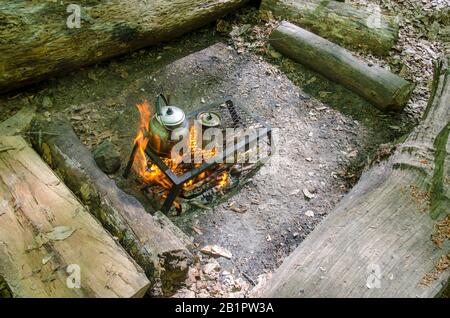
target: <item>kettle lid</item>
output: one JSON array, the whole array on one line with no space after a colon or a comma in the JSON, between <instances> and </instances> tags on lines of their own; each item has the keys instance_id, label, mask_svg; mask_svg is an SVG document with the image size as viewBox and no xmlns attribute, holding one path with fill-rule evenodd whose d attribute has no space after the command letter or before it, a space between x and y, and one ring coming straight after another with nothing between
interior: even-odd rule
<instances>
[{"instance_id":1,"label":"kettle lid","mask_svg":"<svg viewBox=\"0 0 450 318\"><path fill-rule=\"evenodd\" d=\"M215 112L211 112L207 111L209 112L202 112L197 115L197 120L199 120L203 127L217 127L221 125L221 118L219 114Z\"/></svg>"},{"instance_id":2,"label":"kettle lid","mask_svg":"<svg viewBox=\"0 0 450 318\"><path fill-rule=\"evenodd\" d=\"M185 118L185 114L183 110L178 107L174 106L165 106L161 108L161 114L158 119L164 126L168 126L170 127L177 126L184 122Z\"/></svg>"}]
</instances>

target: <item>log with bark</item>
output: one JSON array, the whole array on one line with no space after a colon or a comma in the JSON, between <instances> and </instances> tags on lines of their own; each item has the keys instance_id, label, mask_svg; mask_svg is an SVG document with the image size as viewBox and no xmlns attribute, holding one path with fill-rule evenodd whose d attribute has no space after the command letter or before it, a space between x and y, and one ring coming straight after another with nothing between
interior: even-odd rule
<instances>
[{"instance_id":1,"label":"log with bark","mask_svg":"<svg viewBox=\"0 0 450 318\"><path fill-rule=\"evenodd\" d=\"M408 101L414 88L413 84L394 74L378 66L374 65L370 66L354 56L347 50L317 35L288 22L282 22L278 27L274 29L270 37L270 42L273 47L282 53L291 58L322 74L326 77L344 86L365 98L380 109L398 111L402 110Z\"/></svg>"},{"instance_id":2,"label":"log with bark","mask_svg":"<svg viewBox=\"0 0 450 318\"><path fill-rule=\"evenodd\" d=\"M350 4L333 1L311 0L262 0L261 9L273 11L274 15L302 27L331 41L342 45L350 49L354 48L363 49L380 56L387 55L391 48L394 46L398 36L399 27L394 18L382 15L380 10L375 7L371 10L368 8L356 7Z\"/></svg>"},{"instance_id":3,"label":"log with bark","mask_svg":"<svg viewBox=\"0 0 450 318\"><path fill-rule=\"evenodd\" d=\"M36 113L36 106L27 105L20 109L17 113L5 120L0 123L0 136L11 136L19 134L29 129L29 127Z\"/></svg>"},{"instance_id":4,"label":"log with bark","mask_svg":"<svg viewBox=\"0 0 450 318\"><path fill-rule=\"evenodd\" d=\"M82 66L94 63L150 45L165 41L204 25L244 5L248 0L186 0L118 1L89 1L85 0L76 2L81 10L80 27L68 28L76 25L75 12L67 13L67 4L57 1L47 1L41 2L23 0L19 1L1 1L0 6L0 91L8 90L43 79L52 74L61 73Z\"/></svg>"},{"instance_id":5,"label":"log with bark","mask_svg":"<svg viewBox=\"0 0 450 318\"><path fill-rule=\"evenodd\" d=\"M159 220L159 218L148 213L138 200L119 189L113 180L103 173L97 166L90 152L81 142L75 134L69 122L61 115L51 116L51 122L37 117L32 126L32 141L35 148L64 181L71 190L89 207L91 212L111 234L115 236L122 245L145 271L152 284L152 295L159 295L161 291L157 287L161 286L163 295L169 295L176 290L186 277L189 265L192 263L193 257L184 243L183 238L179 238L171 227L167 225L168 220Z\"/></svg>"},{"instance_id":6,"label":"log with bark","mask_svg":"<svg viewBox=\"0 0 450 318\"><path fill-rule=\"evenodd\" d=\"M450 212L450 143L449 139L450 121L450 57L438 63L432 98L422 121L398 148L389 159L371 168L363 174L359 182L335 209L281 265L261 293L264 297L437 297L449 280L450 244L449 240Z\"/></svg>"},{"instance_id":7,"label":"log with bark","mask_svg":"<svg viewBox=\"0 0 450 318\"><path fill-rule=\"evenodd\" d=\"M41 159L37 153L20 137L0 137L0 275L4 280L0 285L0 294L9 294L5 285L9 286L11 294L16 297L142 297L150 286L144 272L115 240L111 237L46 164Z\"/></svg>"}]
</instances>

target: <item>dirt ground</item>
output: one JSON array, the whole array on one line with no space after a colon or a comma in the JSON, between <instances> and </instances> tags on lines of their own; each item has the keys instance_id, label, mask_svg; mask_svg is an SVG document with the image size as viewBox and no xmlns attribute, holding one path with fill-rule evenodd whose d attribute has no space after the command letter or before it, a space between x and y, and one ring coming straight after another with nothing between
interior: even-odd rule
<instances>
[{"instance_id":1,"label":"dirt ground","mask_svg":"<svg viewBox=\"0 0 450 318\"><path fill-rule=\"evenodd\" d=\"M150 101L161 90L170 93L173 104L181 106L186 112L229 95L233 96L248 109L268 121L275 130L277 153L241 191L212 210L200 210L177 217L172 217L172 221L193 238L199 249L207 245L218 245L230 251L234 256L229 260L223 258L217 259L221 269L253 284L261 274L273 271L281 262L314 228L338 202L357 178L360 170L367 163L368 157L380 144L391 141L396 132L382 127L388 127L394 119L375 110L355 95L344 96L342 103L353 102L361 107L358 120L330 107L304 92L290 81L282 72L256 55L249 53L238 54L234 48L220 42L207 48L178 60L133 82L115 97L89 103L73 105L62 110L70 119L76 131L85 144L92 148L101 140L110 139L117 147L124 163L128 160L139 120L135 105L146 99ZM132 191L118 172L113 178L126 189ZM247 211L243 213L233 212L232 206ZM206 257L202 262L210 263Z\"/></svg>"},{"instance_id":2,"label":"dirt ground","mask_svg":"<svg viewBox=\"0 0 450 318\"><path fill-rule=\"evenodd\" d=\"M199 248L212 243L229 250L233 255L230 260L223 258L213 260L199 254L201 266L192 270L194 278L190 277L186 288L179 294L200 297L236 294L244 295L249 286L255 284L261 275L273 271L300 243L328 213L357 180L361 171L381 144L393 143L412 128L424 107L423 102L429 95L427 84L430 74L419 80L420 91L414 96L418 101L401 114L382 113L353 93L294 62L276 54L265 43L264 38L271 23L267 23L252 9L245 9L240 12L183 37L156 47L144 49L116 59L57 77L30 87L0 96L0 122L22 108L37 105L43 115L61 111L67 114L83 142L91 149L107 138L117 146L124 164L128 158L138 123L138 115L133 98L146 96L150 100L161 90L171 94L173 102L188 110L226 95L236 96L248 108L267 120L277 131L279 153L240 192L212 210L200 210L171 220L193 238ZM246 209L246 213L235 213L229 206L238 206ZM240 29L250 24L253 28L239 35ZM118 174L113 176L121 185L123 181ZM309 199L305 193L312 193Z\"/></svg>"}]
</instances>

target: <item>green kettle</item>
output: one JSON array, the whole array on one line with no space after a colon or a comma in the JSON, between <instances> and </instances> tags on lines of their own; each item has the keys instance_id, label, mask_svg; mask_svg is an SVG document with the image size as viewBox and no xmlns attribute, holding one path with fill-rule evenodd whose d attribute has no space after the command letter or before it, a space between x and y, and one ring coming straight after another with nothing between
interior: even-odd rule
<instances>
[{"instance_id":1,"label":"green kettle","mask_svg":"<svg viewBox=\"0 0 450 318\"><path fill-rule=\"evenodd\" d=\"M178 142L189 140L189 126L184 111L179 107L170 105L169 101L163 94L159 94L156 99L156 114L151 118L149 128L149 143L148 145L152 151L162 157L170 158L172 149ZM161 101L164 101L165 106L161 106Z\"/></svg>"}]
</instances>

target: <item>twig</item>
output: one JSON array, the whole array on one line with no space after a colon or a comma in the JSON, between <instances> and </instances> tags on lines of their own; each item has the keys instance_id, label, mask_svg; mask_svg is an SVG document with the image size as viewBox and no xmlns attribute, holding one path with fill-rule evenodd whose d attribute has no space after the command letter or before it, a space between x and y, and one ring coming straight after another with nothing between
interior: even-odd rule
<instances>
[{"instance_id":1,"label":"twig","mask_svg":"<svg viewBox=\"0 0 450 318\"><path fill-rule=\"evenodd\" d=\"M199 202L195 201L187 201L189 204L195 207L202 209L210 210L211 208Z\"/></svg>"},{"instance_id":2,"label":"twig","mask_svg":"<svg viewBox=\"0 0 450 318\"><path fill-rule=\"evenodd\" d=\"M241 271L241 274L254 286L256 286L257 285L255 281L247 274L245 272Z\"/></svg>"},{"instance_id":3,"label":"twig","mask_svg":"<svg viewBox=\"0 0 450 318\"><path fill-rule=\"evenodd\" d=\"M23 134L35 134L40 135L38 134L45 135L57 136L60 134L55 133L45 132L37 131L39 132L26 132Z\"/></svg>"},{"instance_id":4,"label":"twig","mask_svg":"<svg viewBox=\"0 0 450 318\"><path fill-rule=\"evenodd\" d=\"M0 148L0 153L5 152L10 150L14 150L17 148L10 146L6 146L8 147Z\"/></svg>"}]
</instances>

